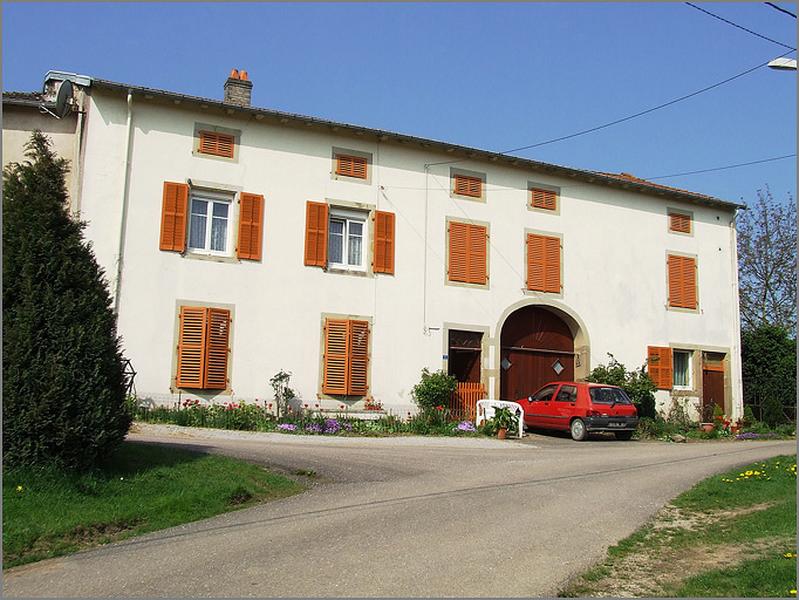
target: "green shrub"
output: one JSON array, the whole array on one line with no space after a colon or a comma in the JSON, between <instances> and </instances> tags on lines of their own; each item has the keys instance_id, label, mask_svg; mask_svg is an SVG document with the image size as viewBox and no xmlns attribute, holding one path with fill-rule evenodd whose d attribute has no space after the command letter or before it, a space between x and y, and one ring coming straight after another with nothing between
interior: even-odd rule
<instances>
[{"instance_id":1,"label":"green shrub","mask_svg":"<svg viewBox=\"0 0 799 600\"><path fill-rule=\"evenodd\" d=\"M742 372L744 403L755 409L752 416L772 427L790 421L789 416L794 414L796 405L796 340L783 328L772 325L763 325L743 331L741 336L742 348Z\"/></svg>"},{"instance_id":2,"label":"green shrub","mask_svg":"<svg viewBox=\"0 0 799 600\"><path fill-rule=\"evenodd\" d=\"M448 406L451 394L454 392L457 386L457 379L453 376L448 375L442 370L431 373L426 368L422 370L420 382L413 387L412 391L412 395L416 403L423 413L429 413L436 410L436 407L444 407Z\"/></svg>"},{"instance_id":3,"label":"green shrub","mask_svg":"<svg viewBox=\"0 0 799 600\"><path fill-rule=\"evenodd\" d=\"M608 353L609 361L607 365L601 364L594 368L588 376L586 381L618 386L624 390L636 406L639 417L656 418L654 393L657 388L646 372L646 364L633 371L627 371L625 365L617 361L613 355Z\"/></svg>"},{"instance_id":4,"label":"green shrub","mask_svg":"<svg viewBox=\"0 0 799 600\"><path fill-rule=\"evenodd\" d=\"M36 130L26 148L27 162L9 164L4 171L3 230L3 461L7 466L50 465L78 469L90 468L115 448L127 433L131 419L127 409L122 355L111 301L102 269L96 263L91 246L81 239L85 224L69 217L64 179L69 163L52 152L48 138Z\"/></svg>"}]
</instances>

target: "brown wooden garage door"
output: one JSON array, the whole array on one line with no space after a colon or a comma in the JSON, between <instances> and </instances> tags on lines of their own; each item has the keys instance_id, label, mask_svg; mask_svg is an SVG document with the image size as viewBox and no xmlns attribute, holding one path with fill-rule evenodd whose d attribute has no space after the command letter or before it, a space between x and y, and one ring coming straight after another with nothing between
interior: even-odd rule
<instances>
[{"instance_id":1,"label":"brown wooden garage door","mask_svg":"<svg viewBox=\"0 0 799 600\"><path fill-rule=\"evenodd\" d=\"M500 363L501 377L501 399L516 400L530 395L548 382L574 379L574 342L572 333L567 324L553 312L541 307L529 306L519 309L510 315L503 326L501 336L501 359Z\"/></svg>"}]
</instances>

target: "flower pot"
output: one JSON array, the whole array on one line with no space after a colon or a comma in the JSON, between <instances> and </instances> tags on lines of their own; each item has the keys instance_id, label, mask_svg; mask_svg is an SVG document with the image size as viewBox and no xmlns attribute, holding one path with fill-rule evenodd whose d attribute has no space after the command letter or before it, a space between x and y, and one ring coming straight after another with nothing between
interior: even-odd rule
<instances>
[{"instance_id":1,"label":"flower pot","mask_svg":"<svg viewBox=\"0 0 799 600\"><path fill-rule=\"evenodd\" d=\"M499 428L497 432L497 438L502 440L506 439L507 432L507 428Z\"/></svg>"},{"instance_id":2,"label":"flower pot","mask_svg":"<svg viewBox=\"0 0 799 600\"><path fill-rule=\"evenodd\" d=\"M713 431L715 427L714 423L701 423L700 426L700 430L704 432L709 432Z\"/></svg>"}]
</instances>

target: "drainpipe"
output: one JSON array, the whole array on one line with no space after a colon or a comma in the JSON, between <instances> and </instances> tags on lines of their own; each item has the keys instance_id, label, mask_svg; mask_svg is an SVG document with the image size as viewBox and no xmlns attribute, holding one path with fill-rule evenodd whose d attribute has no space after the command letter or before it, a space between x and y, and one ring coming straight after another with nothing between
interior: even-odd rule
<instances>
[{"instance_id":1,"label":"drainpipe","mask_svg":"<svg viewBox=\"0 0 799 600\"><path fill-rule=\"evenodd\" d=\"M133 99L132 90L129 89L127 93L127 115L126 130L125 159L123 164L124 172L122 194L122 203L119 227L119 241L117 257L116 273L114 297L114 313L118 318L119 310L125 246L127 213L128 211L131 152L132 126L132 103Z\"/></svg>"},{"instance_id":2,"label":"drainpipe","mask_svg":"<svg viewBox=\"0 0 799 600\"><path fill-rule=\"evenodd\" d=\"M82 171L83 136L85 121L86 103L87 105L85 91L82 94L81 105L77 115L77 120L74 140L73 145L72 177L70 193L70 204L72 208L73 217L79 218L81 205L80 198Z\"/></svg>"},{"instance_id":3,"label":"drainpipe","mask_svg":"<svg viewBox=\"0 0 799 600\"><path fill-rule=\"evenodd\" d=\"M425 174L424 217L424 247L423 251L424 255L423 268L423 331L424 335L429 335L429 329L427 323L427 306L426 302L427 288L427 265L428 243L428 213L429 191L429 180L430 164L424 164Z\"/></svg>"}]
</instances>

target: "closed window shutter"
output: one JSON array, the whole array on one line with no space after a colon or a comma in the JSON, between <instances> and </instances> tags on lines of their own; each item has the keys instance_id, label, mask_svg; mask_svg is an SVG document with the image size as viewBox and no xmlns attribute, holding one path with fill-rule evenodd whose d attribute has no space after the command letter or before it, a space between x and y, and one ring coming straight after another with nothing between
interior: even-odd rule
<instances>
[{"instance_id":1,"label":"closed window shutter","mask_svg":"<svg viewBox=\"0 0 799 600\"><path fill-rule=\"evenodd\" d=\"M374 261L374 272L394 274L395 238L395 215L389 212L375 211L375 218Z\"/></svg>"},{"instance_id":2,"label":"closed window shutter","mask_svg":"<svg viewBox=\"0 0 799 600\"><path fill-rule=\"evenodd\" d=\"M237 253L238 259L260 260L262 255L263 218L264 200L262 195L247 193L241 193L240 199L239 222Z\"/></svg>"},{"instance_id":3,"label":"closed window shutter","mask_svg":"<svg viewBox=\"0 0 799 600\"><path fill-rule=\"evenodd\" d=\"M480 284L485 284L487 280L487 230L484 226L469 225L469 255L468 278L469 283Z\"/></svg>"},{"instance_id":4,"label":"closed window shutter","mask_svg":"<svg viewBox=\"0 0 799 600\"><path fill-rule=\"evenodd\" d=\"M207 308L206 347L205 353L206 359L205 379L203 389L227 389L227 373L229 346L230 318L230 311L225 309Z\"/></svg>"},{"instance_id":5,"label":"closed window shutter","mask_svg":"<svg viewBox=\"0 0 799 600\"><path fill-rule=\"evenodd\" d=\"M328 206L326 203L319 203L308 201L306 209L305 254L305 265L310 266L315 266L326 267L327 259Z\"/></svg>"},{"instance_id":6,"label":"closed window shutter","mask_svg":"<svg viewBox=\"0 0 799 600\"><path fill-rule=\"evenodd\" d=\"M337 166L336 169L336 174L339 175L363 179L367 178L367 158L348 155L336 155Z\"/></svg>"},{"instance_id":7,"label":"closed window shutter","mask_svg":"<svg viewBox=\"0 0 799 600\"><path fill-rule=\"evenodd\" d=\"M685 233L691 233L691 219L689 215L677 213L669 213L670 226L670 230L674 232Z\"/></svg>"},{"instance_id":8,"label":"closed window shutter","mask_svg":"<svg viewBox=\"0 0 799 600\"><path fill-rule=\"evenodd\" d=\"M348 321L349 335L348 395L366 395L368 391L368 359L369 337L369 324L367 321L353 320Z\"/></svg>"},{"instance_id":9,"label":"closed window shutter","mask_svg":"<svg viewBox=\"0 0 799 600\"><path fill-rule=\"evenodd\" d=\"M163 189L162 209L160 235L160 250L181 252L185 251L189 186L181 183L164 182Z\"/></svg>"},{"instance_id":10,"label":"closed window shutter","mask_svg":"<svg viewBox=\"0 0 799 600\"><path fill-rule=\"evenodd\" d=\"M647 365L648 375L658 389L672 389L673 379L673 373L672 352L670 347L653 347L649 346L647 350Z\"/></svg>"},{"instance_id":11,"label":"closed window shutter","mask_svg":"<svg viewBox=\"0 0 799 600\"><path fill-rule=\"evenodd\" d=\"M560 238L533 234L527 234L527 288L532 291L537 291L555 293L561 293L561 257Z\"/></svg>"},{"instance_id":12,"label":"closed window shutter","mask_svg":"<svg viewBox=\"0 0 799 600\"><path fill-rule=\"evenodd\" d=\"M199 146L198 150L200 153L229 158L234 158L235 137L231 135L221 133L205 131L199 131Z\"/></svg>"},{"instance_id":13,"label":"closed window shutter","mask_svg":"<svg viewBox=\"0 0 799 600\"><path fill-rule=\"evenodd\" d=\"M454 177L454 190L455 194L472 197L480 198L482 195L482 178L456 174Z\"/></svg>"},{"instance_id":14,"label":"closed window shutter","mask_svg":"<svg viewBox=\"0 0 799 600\"><path fill-rule=\"evenodd\" d=\"M531 194L531 206L535 208L554 211L557 209L557 196L554 191L535 188L530 190Z\"/></svg>"},{"instance_id":15,"label":"closed window shutter","mask_svg":"<svg viewBox=\"0 0 799 600\"><path fill-rule=\"evenodd\" d=\"M668 255L668 270L669 306L674 307L694 309L697 307L696 280L696 262L694 258L674 255Z\"/></svg>"},{"instance_id":16,"label":"closed window shutter","mask_svg":"<svg viewBox=\"0 0 799 600\"><path fill-rule=\"evenodd\" d=\"M180 308L180 315L176 383L177 387L202 389L204 385L204 371L206 346L205 342L206 332L206 309L198 307L184 307Z\"/></svg>"},{"instance_id":17,"label":"closed window shutter","mask_svg":"<svg viewBox=\"0 0 799 600\"><path fill-rule=\"evenodd\" d=\"M344 395L348 394L348 380L349 328L348 321L339 319L326 319L325 323L324 340L323 375L323 392L327 394Z\"/></svg>"}]
</instances>

